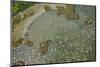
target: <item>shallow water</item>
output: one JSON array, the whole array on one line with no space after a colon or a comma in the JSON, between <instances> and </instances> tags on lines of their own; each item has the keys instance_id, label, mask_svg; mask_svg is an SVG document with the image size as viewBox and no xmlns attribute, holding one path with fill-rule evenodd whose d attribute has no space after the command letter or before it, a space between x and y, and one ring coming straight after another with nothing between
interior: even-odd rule
<instances>
[{"instance_id":1,"label":"shallow water","mask_svg":"<svg viewBox=\"0 0 100 67\"><path fill-rule=\"evenodd\" d=\"M23 45L19 46L17 49L13 49L13 62L20 60L24 61L25 65L33 64L37 64L54 63L68 62L83 61L94 61L95 59L95 27L95 7L91 6L76 6L76 11L79 15L79 19L74 20L70 20L66 19L63 15L58 16L55 11L53 11L47 12L38 17L33 23L30 27L28 31L29 32L27 38L33 41L33 46L29 46ZM45 55L41 56L39 50L39 45L42 39L51 40L50 45L49 43L48 53ZM85 17L88 16L92 17L92 24L88 25L85 24Z\"/></svg>"}]
</instances>

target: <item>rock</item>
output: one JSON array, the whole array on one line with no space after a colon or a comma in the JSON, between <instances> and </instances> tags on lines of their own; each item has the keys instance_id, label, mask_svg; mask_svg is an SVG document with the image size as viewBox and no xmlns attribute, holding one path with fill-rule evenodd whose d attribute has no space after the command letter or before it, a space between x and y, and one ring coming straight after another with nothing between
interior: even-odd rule
<instances>
[{"instance_id":1,"label":"rock","mask_svg":"<svg viewBox=\"0 0 100 67\"><path fill-rule=\"evenodd\" d=\"M50 40L44 40L40 42L39 49L40 53L44 55L48 53L49 41Z\"/></svg>"},{"instance_id":2,"label":"rock","mask_svg":"<svg viewBox=\"0 0 100 67\"><path fill-rule=\"evenodd\" d=\"M17 61L16 60L15 65L25 65L25 63L24 62L20 60L21 61Z\"/></svg>"},{"instance_id":3,"label":"rock","mask_svg":"<svg viewBox=\"0 0 100 67\"><path fill-rule=\"evenodd\" d=\"M24 42L26 43L23 45L32 46L33 44L34 43L30 40L25 40Z\"/></svg>"},{"instance_id":4,"label":"rock","mask_svg":"<svg viewBox=\"0 0 100 67\"><path fill-rule=\"evenodd\" d=\"M87 25L92 24L93 21L92 20L90 17L87 17L85 20L85 24Z\"/></svg>"},{"instance_id":5,"label":"rock","mask_svg":"<svg viewBox=\"0 0 100 67\"><path fill-rule=\"evenodd\" d=\"M79 17L77 13L76 14L75 6L70 4L69 4L65 6L64 9L64 14L67 19L72 19L72 20L80 18Z\"/></svg>"},{"instance_id":6,"label":"rock","mask_svg":"<svg viewBox=\"0 0 100 67\"><path fill-rule=\"evenodd\" d=\"M45 5L44 8L46 12L47 12L52 10L50 6L49 5Z\"/></svg>"},{"instance_id":7,"label":"rock","mask_svg":"<svg viewBox=\"0 0 100 67\"><path fill-rule=\"evenodd\" d=\"M58 9L56 11L57 15L62 15L64 11L64 7L62 6L57 5L56 8Z\"/></svg>"},{"instance_id":8,"label":"rock","mask_svg":"<svg viewBox=\"0 0 100 67\"><path fill-rule=\"evenodd\" d=\"M63 15L68 19L72 19L72 20L80 18L78 17L80 16L76 13L75 6L74 5L68 4L69 5L61 6L57 5L56 8L57 8L56 13L57 11L57 15Z\"/></svg>"},{"instance_id":9,"label":"rock","mask_svg":"<svg viewBox=\"0 0 100 67\"><path fill-rule=\"evenodd\" d=\"M13 46L13 48L17 48L20 44L21 46L24 40L23 38L20 38L16 40L13 40L13 44L12 42Z\"/></svg>"}]
</instances>

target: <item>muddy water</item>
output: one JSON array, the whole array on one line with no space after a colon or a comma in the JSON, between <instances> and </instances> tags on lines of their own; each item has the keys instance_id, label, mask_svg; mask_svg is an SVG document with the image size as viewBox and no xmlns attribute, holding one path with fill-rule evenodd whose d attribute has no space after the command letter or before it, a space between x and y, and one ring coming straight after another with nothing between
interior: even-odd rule
<instances>
[{"instance_id":1,"label":"muddy water","mask_svg":"<svg viewBox=\"0 0 100 67\"><path fill-rule=\"evenodd\" d=\"M31 46L24 45L20 46L16 49L13 50L13 62L21 60L22 61L24 61L25 65L33 64L37 64L54 63L68 62L81 61L94 61L95 59L95 22L95 7L91 6L76 6L76 11L79 15L79 19L73 20L66 19L63 15L58 16L55 11L53 11L47 12L38 17L33 23L30 27L28 31L29 32L27 38L33 41L33 45ZM40 54L39 49L39 45L42 40L50 40L50 41L47 54L43 55ZM85 22L85 17L86 17L88 16L92 17L92 24L86 25Z\"/></svg>"}]
</instances>

